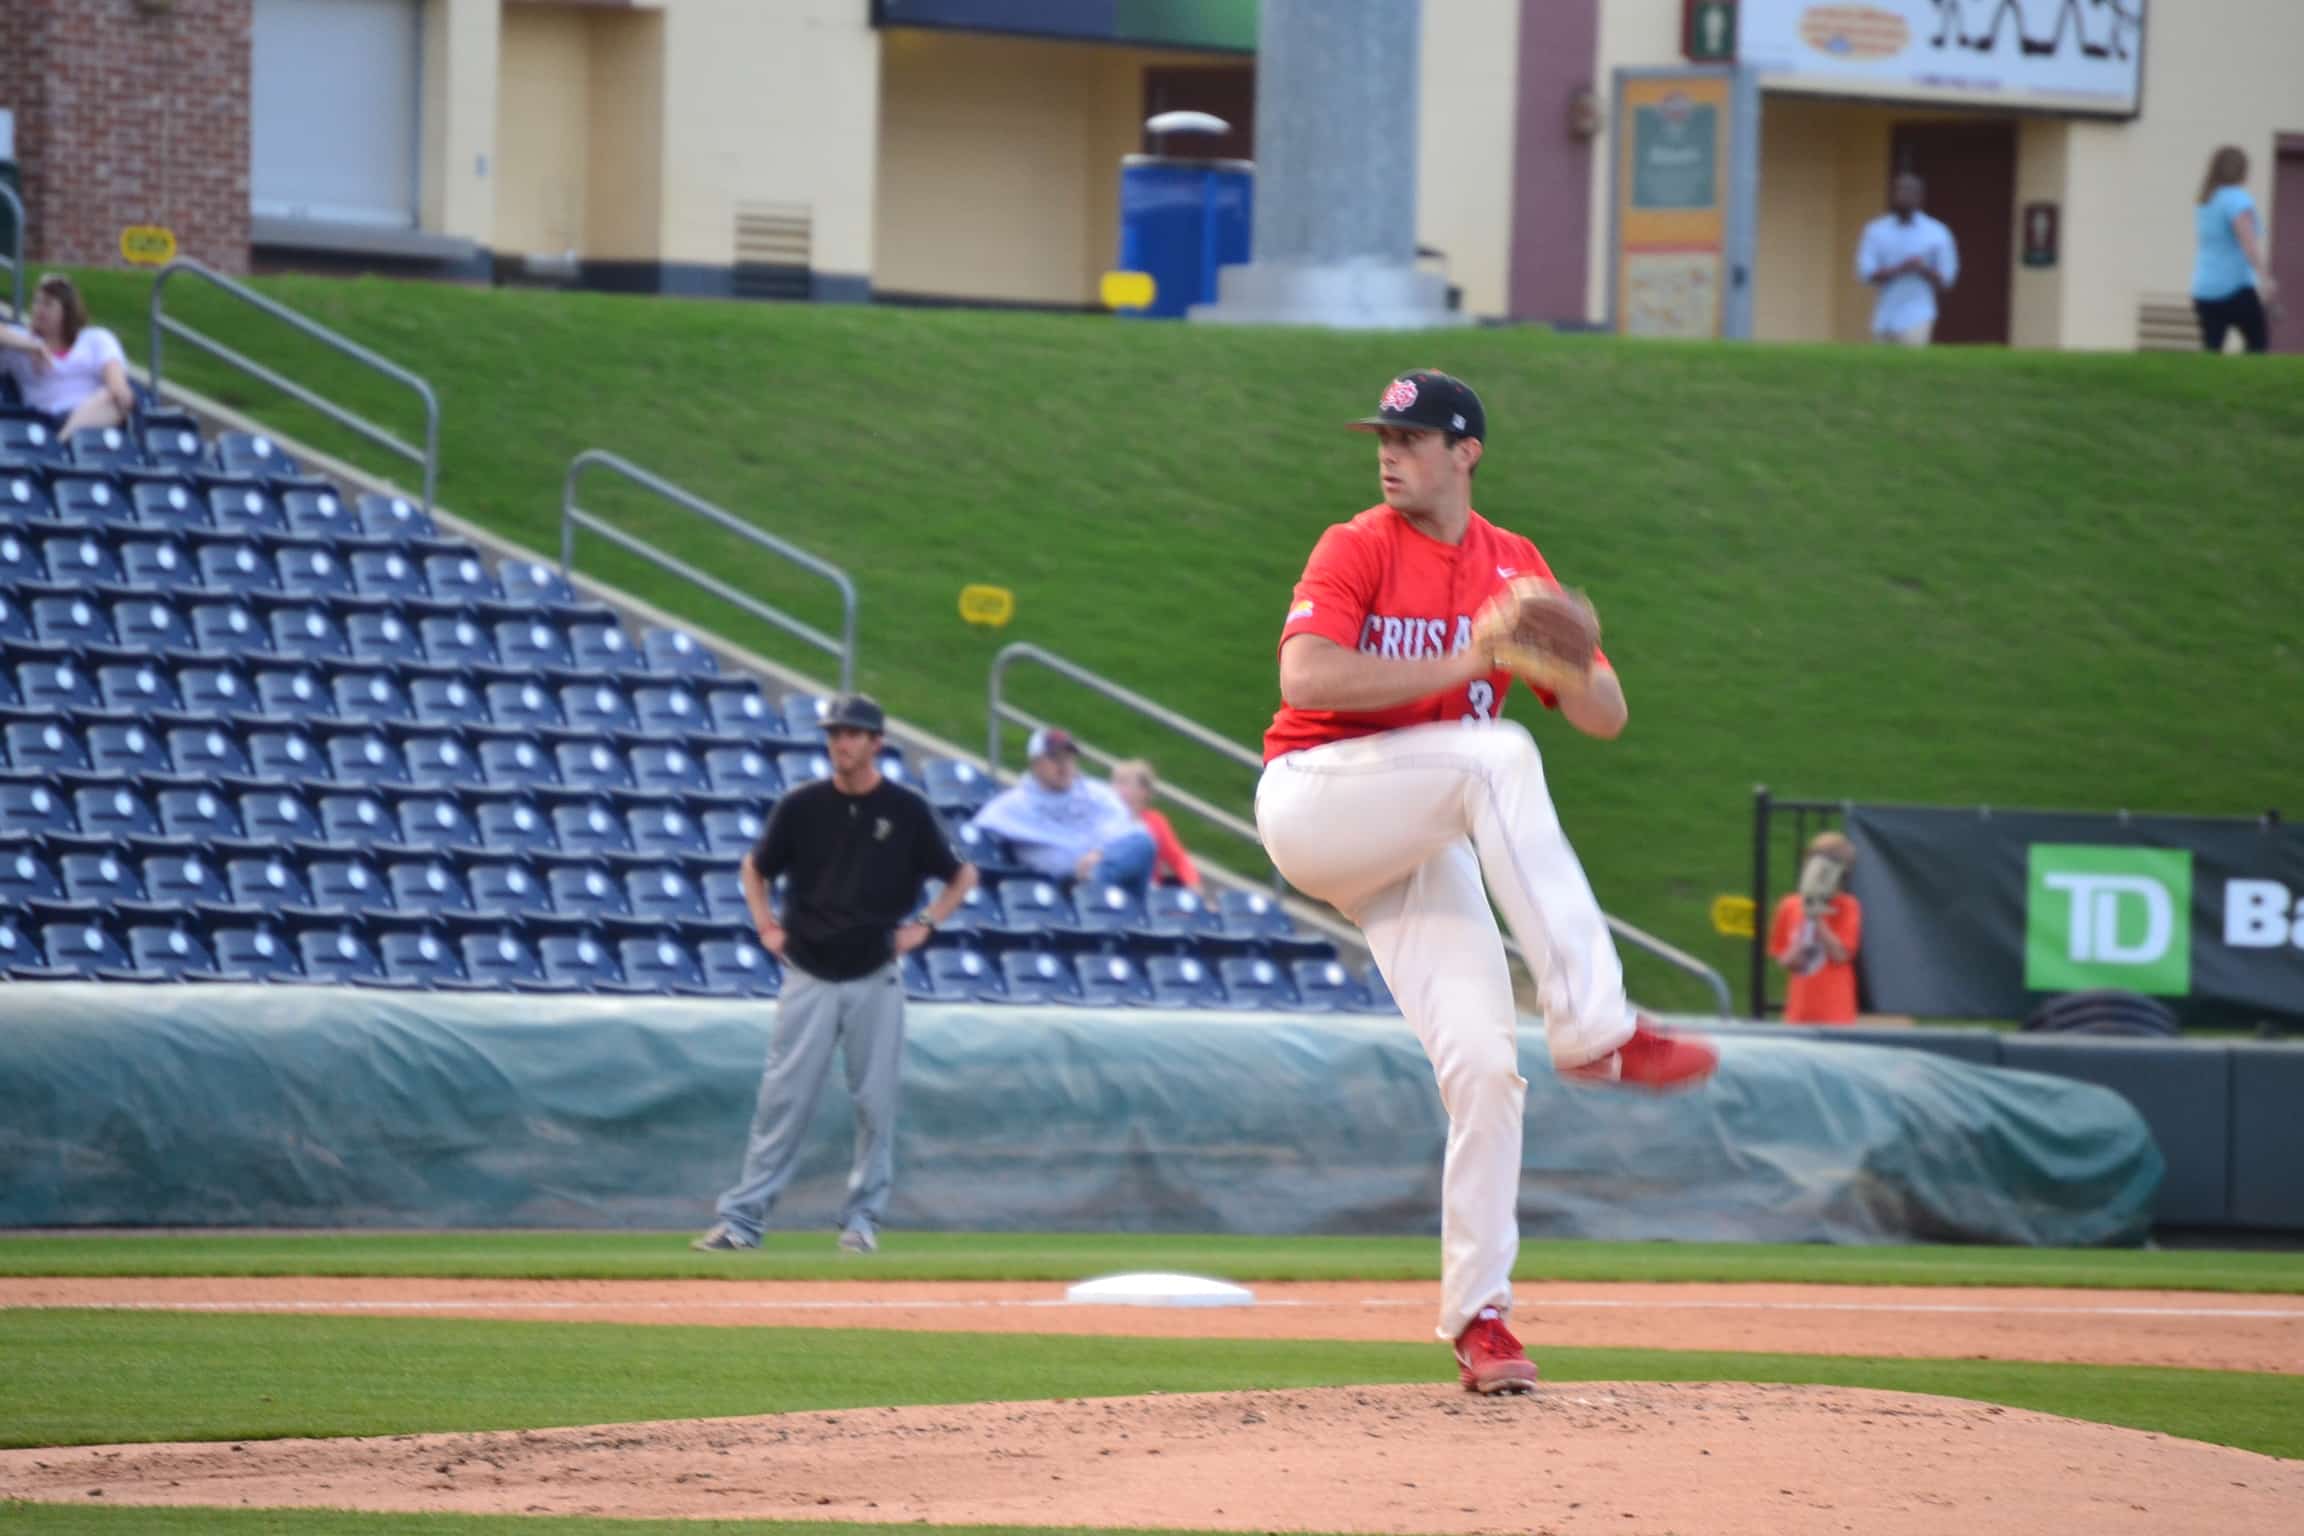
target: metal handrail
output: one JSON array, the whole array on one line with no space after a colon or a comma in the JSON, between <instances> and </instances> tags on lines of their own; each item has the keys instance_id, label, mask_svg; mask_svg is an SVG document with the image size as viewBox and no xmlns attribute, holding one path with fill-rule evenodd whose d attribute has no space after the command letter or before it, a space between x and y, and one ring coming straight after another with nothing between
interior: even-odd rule
<instances>
[{"instance_id":1,"label":"metal handrail","mask_svg":"<svg viewBox=\"0 0 2304 1536\"><path fill-rule=\"evenodd\" d=\"M25 280L24 245L27 221L25 206L16 191L5 183L0 183L0 203L4 203L12 214L12 250L3 258L10 272L13 289L12 317L20 324L25 321Z\"/></svg>"},{"instance_id":2,"label":"metal handrail","mask_svg":"<svg viewBox=\"0 0 2304 1536\"><path fill-rule=\"evenodd\" d=\"M840 691L846 693L854 688L858 599L855 585L845 570L775 536L676 485L608 451L593 448L573 457L565 474L561 515L561 573L573 577L576 529L586 529L627 551L683 578L747 612L838 658ZM840 593L843 606L842 634L837 639L692 565L610 525L576 505L577 484L585 470L594 468L607 470L831 582Z\"/></svg>"},{"instance_id":3,"label":"metal handrail","mask_svg":"<svg viewBox=\"0 0 2304 1536\"><path fill-rule=\"evenodd\" d=\"M1041 647L1021 642L1004 647L993 659L988 684L987 761L996 772L1000 768L1003 723L1013 723L1032 731L1048 723L1003 701L1004 672L1013 662L1032 661L1107 699L1116 702L1239 765L1262 772L1263 758L1192 720ZM1713 993L1721 1019L1733 1018L1732 992L1723 974L1696 957L1619 918L1604 914L1609 929L1619 938L1697 978ZM1253 823L1221 808L1192 793L1162 782L1157 792L1230 832L1262 847L1260 835ZM1076 737L1075 744L1083 755L1107 766L1116 759ZM1513 951L1534 974L1525 949L1508 936Z\"/></svg>"},{"instance_id":4,"label":"metal handrail","mask_svg":"<svg viewBox=\"0 0 2304 1536\"><path fill-rule=\"evenodd\" d=\"M183 257L167 264L154 278L150 300L150 382L156 391L162 387L163 335L172 335L284 393L379 446L421 467L423 509L429 514L436 494L440 411L437 396L426 379L195 260ZM425 410L425 442L421 449L245 355L164 314L164 294L169 281L180 273L194 276L334 350L414 390Z\"/></svg>"}]
</instances>

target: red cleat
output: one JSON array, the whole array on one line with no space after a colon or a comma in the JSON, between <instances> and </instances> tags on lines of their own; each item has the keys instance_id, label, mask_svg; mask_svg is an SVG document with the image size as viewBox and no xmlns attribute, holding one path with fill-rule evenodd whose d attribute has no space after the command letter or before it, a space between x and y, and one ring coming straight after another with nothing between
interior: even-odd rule
<instances>
[{"instance_id":1,"label":"red cleat","mask_svg":"<svg viewBox=\"0 0 2304 1536\"><path fill-rule=\"evenodd\" d=\"M1634 1033L1617 1050L1594 1061L1558 1069L1558 1075L1574 1081L1603 1083L1663 1092L1689 1088L1712 1076L1718 1065L1718 1051L1711 1041L1700 1035L1681 1035L1656 1029L1644 1017L1636 1015Z\"/></svg>"},{"instance_id":2,"label":"red cleat","mask_svg":"<svg viewBox=\"0 0 2304 1536\"><path fill-rule=\"evenodd\" d=\"M1457 1339L1455 1346L1462 1384L1467 1391L1483 1395L1532 1393L1538 1380L1538 1370L1494 1307L1483 1309Z\"/></svg>"}]
</instances>

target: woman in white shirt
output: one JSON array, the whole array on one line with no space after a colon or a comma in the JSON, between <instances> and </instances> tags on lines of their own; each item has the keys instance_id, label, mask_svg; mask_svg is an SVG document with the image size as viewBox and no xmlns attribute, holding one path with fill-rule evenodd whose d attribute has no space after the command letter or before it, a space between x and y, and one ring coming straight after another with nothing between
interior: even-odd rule
<instances>
[{"instance_id":1,"label":"woman in white shirt","mask_svg":"<svg viewBox=\"0 0 2304 1536\"><path fill-rule=\"evenodd\" d=\"M85 300L68 277L52 273L39 279L28 328L0 325L0 364L15 375L25 403L56 420L59 438L83 428L117 426L127 422L135 403L120 342L111 330L90 324Z\"/></svg>"}]
</instances>

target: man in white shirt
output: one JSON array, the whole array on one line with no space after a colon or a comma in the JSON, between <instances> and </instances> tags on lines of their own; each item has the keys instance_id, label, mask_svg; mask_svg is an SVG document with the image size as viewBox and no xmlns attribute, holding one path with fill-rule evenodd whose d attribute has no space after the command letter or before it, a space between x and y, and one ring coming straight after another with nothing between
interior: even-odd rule
<instances>
[{"instance_id":1,"label":"man in white shirt","mask_svg":"<svg viewBox=\"0 0 2304 1536\"><path fill-rule=\"evenodd\" d=\"M1023 778L986 804L971 821L978 830L1010 840L1022 862L1038 874L1054 878L1095 879L1143 893L1149 882L1156 851L1150 834L1110 787L1079 774L1073 738L1059 728L1034 730L1028 745L1029 769Z\"/></svg>"},{"instance_id":2,"label":"man in white shirt","mask_svg":"<svg viewBox=\"0 0 2304 1536\"><path fill-rule=\"evenodd\" d=\"M1878 289L1872 325L1873 338L1878 342L1925 347L1932 339L1940 296L1954 285L1959 271L1955 239L1944 224L1922 212L1924 185L1918 176L1904 172L1892 183L1890 212L1871 221L1862 233L1857 260L1858 277Z\"/></svg>"}]
</instances>

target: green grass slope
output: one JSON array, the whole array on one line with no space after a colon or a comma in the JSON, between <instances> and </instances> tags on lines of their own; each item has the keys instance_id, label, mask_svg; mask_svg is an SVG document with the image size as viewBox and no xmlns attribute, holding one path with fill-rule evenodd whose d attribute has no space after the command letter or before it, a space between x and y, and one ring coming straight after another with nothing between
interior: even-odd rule
<instances>
[{"instance_id":1,"label":"green grass slope","mask_svg":"<svg viewBox=\"0 0 2304 1536\"><path fill-rule=\"evenodd\" d=\"M1272 649L1292 581L1318 532L1375 499L1371 446L1339 429L1404 365L1445 366L1482 390L1494 429L1477 502L1595 595L1632 704L1632 729L1605 746L1540 722L1554 794L1605 905L1728 966L1738 948L1708 933L1708 899L1746 884L1751 786L1836 798L2251 813L2289 797L2286 758L2304 664L2294 594L2304 573L2304 365L2295 360L1636 344L1510 330L1406 338L1198 328L1074 317L718 304L281 278L265 291L429 376L445 403L443 500L512 536L555 549L560 475L581 448L615 449L854 571L862 593L863 682L904 715L967 742L981 739L986 663L1002 642L1028 639L1072 656L1247 743L1274 707ZM588 503L829 628L836 610L824 591L711 531L603 488ZM184 286L182 315L402 424L413 416L388 387ZM1244 804L1248 774L1214 770L1043 678L1018 696ZM809 653L595 541L578 563L795 662ZM143 353L144 279L92 273L93 305ZM180 376L302 431L314 418L194 362L179 345ZM970 580L1014 588L1017 620L998 635L963 626L955 593ZM1635 990L1666 1007L1701 999L1636 961Z\"/></svg>"}]
</instances>

